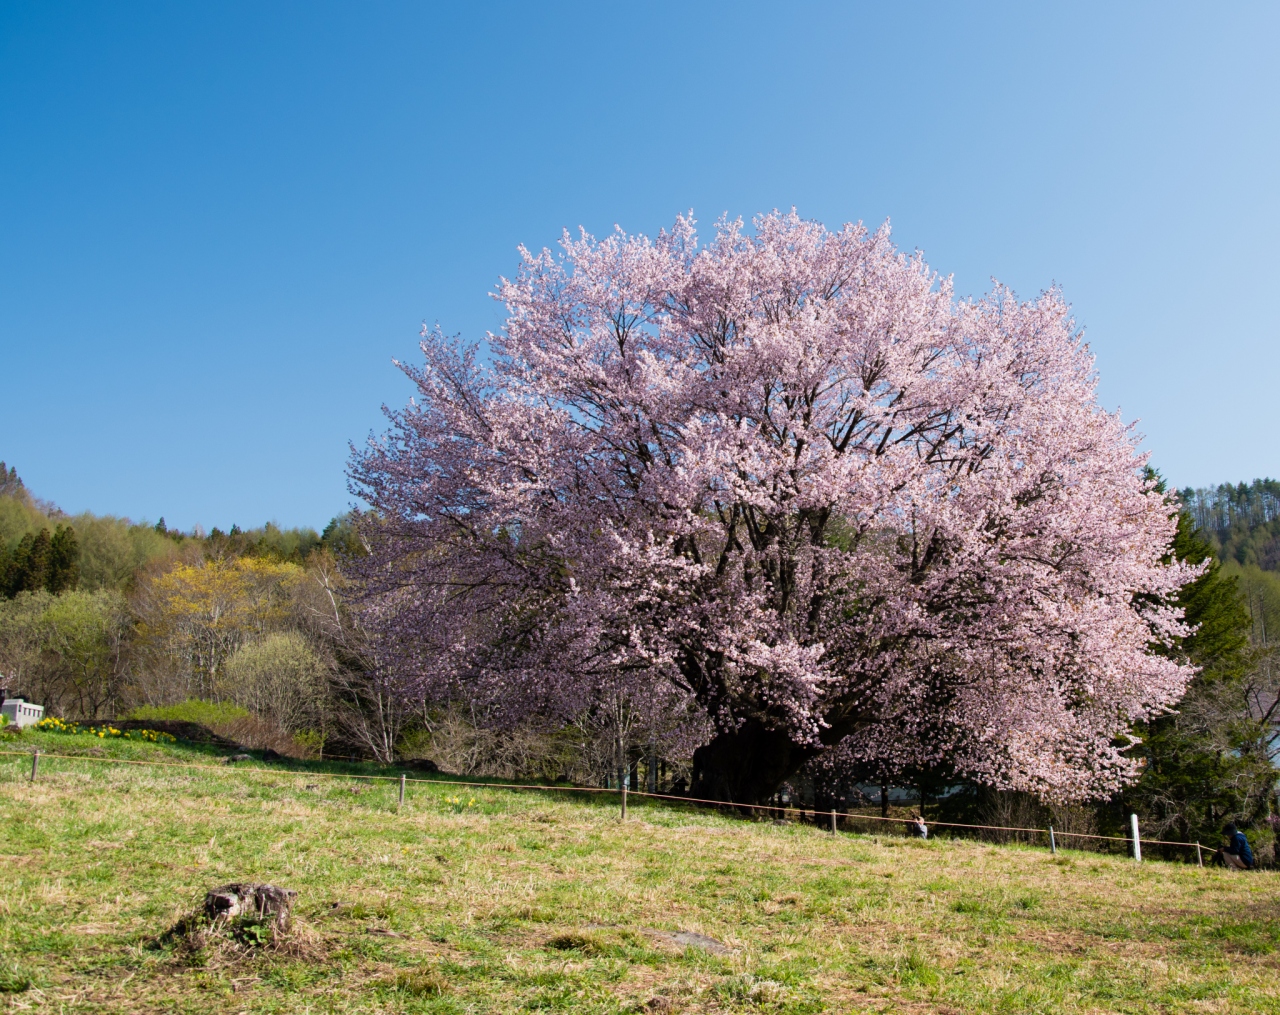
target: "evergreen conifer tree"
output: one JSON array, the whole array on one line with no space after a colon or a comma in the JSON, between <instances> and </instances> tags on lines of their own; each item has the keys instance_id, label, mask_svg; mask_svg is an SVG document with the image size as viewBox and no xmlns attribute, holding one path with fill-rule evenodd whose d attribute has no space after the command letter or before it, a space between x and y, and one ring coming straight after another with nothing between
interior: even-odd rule
<instances>
[{"instance_id":1,"label":"evergreen conifer tree","mask_svg":"<svg viewBox=\"0 0 1280 1015\"><path fill-rule=\"evenodd\" d=\"M60 526L56 530L50 542L49 566L45 586L50 593L56 594L77 588L80 576L80 552L78 540L74 529L71 525Z\"/></svg>"},{"instance_id":2,"label":"evergreen conifer tree","mask_svg":"<svg viewBox=\"0 0 1280 1015\"><path fill-rule=\"evenodd\" d=\"M47 588L52 552L52 540L47 529L42 529L35 536L30 533L23 536L10 560L5 576L5 596L12 598L22 591L34 591Z\"/></svg>"},{"instance_id":3,"label":"evergreen conifer tree","mask_svg":"<svg viewBox=\"0 0 1280 1015\"><path fill-rule=\"evenodd\" d=\"M24 484L16 472L16 468L11 466L7 467L5 461L0 461L0 496L9 496L23 499L28 497Z\"/></svg>"}]
</instances>

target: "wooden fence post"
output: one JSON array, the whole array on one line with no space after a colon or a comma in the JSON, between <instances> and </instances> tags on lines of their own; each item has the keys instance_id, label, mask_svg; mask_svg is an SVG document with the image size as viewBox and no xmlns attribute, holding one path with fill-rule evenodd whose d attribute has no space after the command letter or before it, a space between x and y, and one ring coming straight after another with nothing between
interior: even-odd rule
<instances>
[{"instance_id":1,"label":"wooden fence post","mask_svg":"<svg viewBox=\"0 0 1280 1015\"><path fill-rule=\"evenodd\" d=\"M32 757L32 764L30 777L30 781L34 782L37 775L40 752L38 748L36 748Z\"/></svg>"},{"instance_id":2,"label":"wooden fence post","mask_svg":"<svg viewBox=\"0 0 1280 1015\"><path fill-rule=\"evenodd\" d=\"M620 780L621 792L621 820L625 821L627 817L627 779Z\"/></svg>"},{"instance_id":3,"label":"wooden fence post","mask_svg":"<svg viewBox=\"0 0 1280 1015\"><path fill-rule=\"evenodd\" d=\"M1140 863L1142 859L1138 818L1136 813L1131 813L1131 825L1133 849L1133 857L1135 861Z\"/></svg>"},{"instance_id":4,"label":"wooden fence post","mask_svg":"<svg viewBox=\"0 0 1280 1015\"><path fill-rule=\"evenodd\" d=\"M833 834L837 834L837 811L833 808L831 812L831 830Z\"/></svg>"},{"instance_id":5,"label":"wooden fence post","mask_svg":"<svg viewBox=\"0 0 1280 1015\"><path fill-rule=\"evenodd\" d=\"M1202 847L1199 841L1196 842L1197 856L1198 866L1203 867Z\"/></svg>"},{"instance_id":6,"label":"wooden fence post","mask_svg":"<svg viewBox=\"0 0 1280 1015\"><path fill-rule=\"evenodd\" d=\"M1052 856L1057 854L1055 835L1052 824L1049 828L1049 839Z\"/></svg>"},{"instance_id":7,"label":"wooden fence post","mask_svg":"<svg viewBox=\"0 0 1280 1015\"><path fill-rule=\"evenodd\" d=\"M398 805L402 806L404 802L406 783L406 775L401 772L399 783L399 790Z\"/></svg>"}]
</instances>

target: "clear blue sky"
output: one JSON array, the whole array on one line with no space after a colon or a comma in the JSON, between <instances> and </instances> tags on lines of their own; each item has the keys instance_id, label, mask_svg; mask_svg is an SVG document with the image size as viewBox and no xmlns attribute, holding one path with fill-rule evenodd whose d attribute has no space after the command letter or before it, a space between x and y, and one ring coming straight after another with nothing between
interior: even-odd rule
<instances>
[{"instance_id":1,"label":"clear blue sky","mask_svg":"<svg viewBox=\"0 0 1280 1015\"><path fill-rule=\"evenodd\" d=\"M1277 277L1280 272L1280 7L1270 4L564 4L7 3L0 5L0 452L37 493L63 506L191 525L321 524L350 503L343 473L348 444L380 426L379 406L410 394L390 359L413 357L422 320L477 338L502 321L487 293L516 266L516 244L553 245L563 226L653 232L690 207L706 227L718 217L791 207L827 223L892 221L896 240L975 295L996 276L1026 297L1061 283L1098 357L1103 402L1140 421L1156 465L1179 487L1280 474L1275 402L1280 366Z\"/></svg>"}]
</instances>

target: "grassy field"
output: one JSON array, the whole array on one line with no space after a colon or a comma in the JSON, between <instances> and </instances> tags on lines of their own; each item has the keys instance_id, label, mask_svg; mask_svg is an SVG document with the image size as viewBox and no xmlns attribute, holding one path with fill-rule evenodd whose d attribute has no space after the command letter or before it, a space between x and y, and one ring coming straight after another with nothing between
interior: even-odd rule
<instances>
[{"instance_id":1,"label":"grassy field","mask_svg":"<svg viewBox=\"0 0 1280 1015\"><path fill-rule=\"evenodd\" d=\"M329 777L332 766L249 772L246 766L206 771L104 764L101 759L210 760L199 750L30 733L0 740L2 750L98 751L98 761L42 758L39 780L28 783L29 759L0 756L0 1009L58 1012L850 1012L1280 1012L1280 880L1272 873L1245 874L1020 847L831 834L809 826L749 822L683 808L638 804L621 824L613 802L531 792L411 784L406 806L397 812L394 786ZM295 929L269 948L195 946L164 935L214 887L230 880L264 880L298 890Z\"/></svg>"}]
</instances>

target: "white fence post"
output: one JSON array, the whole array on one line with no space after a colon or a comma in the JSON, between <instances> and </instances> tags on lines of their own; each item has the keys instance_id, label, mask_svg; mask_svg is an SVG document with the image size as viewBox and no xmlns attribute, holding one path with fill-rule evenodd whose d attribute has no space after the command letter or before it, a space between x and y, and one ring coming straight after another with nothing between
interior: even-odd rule
<instances>
[{"instance_id":1,"label":"white fence post","mask_svg":"<svg viewBox=\"0 0 1280 1015\"><path fill-rule=\"evenodd\" d=\"M1136 813L1131 813L1131 825L1133 848L1133 857L1137 863L1142 861L1138 819Z\"/></svg>"},{"instance_id":2,"label":"white fence post","mask_svg":"<svg viewBox=\"0 0 1280 1015\"><path fill-rule=\"evenodd\" d=\"M402 806L404 802L406 782L406 775L401 772L399 783L399 792L398 805Z\"/></svg>"}]
</instances>

